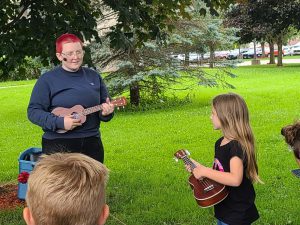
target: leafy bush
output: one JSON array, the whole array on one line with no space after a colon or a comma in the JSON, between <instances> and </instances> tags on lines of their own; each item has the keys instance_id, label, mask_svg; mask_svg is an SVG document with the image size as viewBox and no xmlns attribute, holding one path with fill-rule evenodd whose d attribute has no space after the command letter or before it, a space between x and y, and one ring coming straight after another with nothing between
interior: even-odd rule
<instances>
[{"instance_id":1,"label":"leafy bush","mask_svg":"<svg viewBox=\"0 0 300 225\"><path fill-rule=\"evenodd\" d=\"M41 62L40 58L36 57L36 58L29 57L25 57L22 63L15 68L14 70L9 72L9 76L7 77L2 77L3 71L0 70L0 78L2 81L5 80L16 80L14 81L23 80L28 80L35 79L39 78L42 73L50 69L50 66L45 67Z\"/></svg>"}]
</instances>

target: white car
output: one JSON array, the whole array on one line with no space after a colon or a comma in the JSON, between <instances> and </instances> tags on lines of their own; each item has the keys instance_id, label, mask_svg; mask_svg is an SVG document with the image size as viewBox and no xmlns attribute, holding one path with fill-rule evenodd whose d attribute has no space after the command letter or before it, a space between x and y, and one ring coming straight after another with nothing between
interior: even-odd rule
<instances>
[{"instance_id":1,"label":"white car","mask_svg":"<svg viewBox=\"0 0 300 225\"><path fill-rule=\"evenodd\" d=\"M203 59L210 59L210 52L208 52L203 55Z\"/></svg>"},{"instance_id":2,"label":"white car","mask_svg":"<svg viewBox=\"0 0 300 225\"><path fill-rule=\"evenodd\" d=\"M215 51L215 58L218 59L226 59L228 56L230 52L231 51Z\"/></svg>"},{"instance_id":3,"label":"white car","mask_svg":"<svg viewBox=\"0 0 300 225\"><path fill-rule=\"evenodd\" d=\"M196 53L189 53L189 61L192 62L196 62L200 61L201 57L201 55Z\"/></svg>"},{"instance_id":4,"label":"white car","mask_svg":"<svg viewBox=\"0 0 300 225\"><path fill-rule=\"evenodd\" d=\"M201 57L201 55L196 53L189 53L189 62L196 62L200 61ZM173 55L169 55L176 60L181 61L185 61L186 55L184 54L171 54Z\"/></svg>"},{"instance_id":5,"label":"white car","mask_svg":"<svg viewBox=\"0 0 300 225\"><path fill-rule=\"evenodd\" d=\"M293 55L300 55L300 45L296 45L291 48L292 54Z\"/></svg>"},{"instance_id":6,"label":"white car","mask_svg":"<svg viewBox=\"0 0 300 225\"><path fill-rule=\"evenodd\" d=\"M289 56L293 55L292 50L292 46L283 46L282 50L283 48L283 55L285 56Z\"/></svg>"},{"instance_id":7,"label":"white car","mask_svg":"<svg viewBox=\"0 0 300 225\"><path fill-rule=\"evenodd\" d=\"M170 56L170 57L176 60L180 61L184 61L185 57L185 55L183 54L173 54L171 55Z\"/></svg>"},{"instance_id":8,"label":"white car","mask_svg":"<svg viewBox=\"0 0 300 225\"><path fill-rule=\"evenodd\" d=\"M235 50L231 50L227 57L227 59L237 59L238 58L240 54L240 50L238 49L233 49Z\"/></svg>"}]
</instances>

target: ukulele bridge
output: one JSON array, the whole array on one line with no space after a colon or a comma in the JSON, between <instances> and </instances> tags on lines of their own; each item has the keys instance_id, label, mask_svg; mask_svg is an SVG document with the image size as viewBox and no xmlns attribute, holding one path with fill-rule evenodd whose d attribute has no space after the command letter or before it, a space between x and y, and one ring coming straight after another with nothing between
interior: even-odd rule
<instances>
[{"instance_id":1,"label":"ukulele bridge","mask_svg":"<svg viewBox=\"0 0 300 225\"><path fill-rule=\"evenodd\" d=\"M207 186L209 187L204 188L204 191L207 192L212 190L213 188L214 190L214 186L212 185Z\"/></svg>"}]
</instances>

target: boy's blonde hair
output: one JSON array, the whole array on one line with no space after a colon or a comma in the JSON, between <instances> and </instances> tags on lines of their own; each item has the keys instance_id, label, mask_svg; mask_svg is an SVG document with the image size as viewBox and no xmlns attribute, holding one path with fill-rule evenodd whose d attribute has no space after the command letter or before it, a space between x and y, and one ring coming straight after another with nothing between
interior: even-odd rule
<instances>
[{"instance_id":1,"label":"boy's blonde hair","mask_svg":"<svg viewBox=\"0 0 300 225\"><path fill-rule=\"evenodd\" d=\"M108 169L101 163L85 155L77 153L57 153L43 156L36 165L29 177L28 184L28 189L26 199L27 204L37 225L96 225L105 203L105 190L108 177Z\"/></svg>"},{"instance_id":2,"label":"boy's blonde hair","mask_svg":"<svg viewBox=\"0 0 300 225\"><path fill-rule=\"evenodd\" d=\"M246 155L247 161L246 176L253 182L261 182L258 176L258 169L256 159L255 146L255 142L252 130L250 124L249 119L249 115L247 106L243 98L237 94L231 93L226 94L222 94L217 96L213 99L213 106L216 112L221 124L221 129L225 137L230 140L234 140L238 141Z\"/></svg>"}]
</instances>

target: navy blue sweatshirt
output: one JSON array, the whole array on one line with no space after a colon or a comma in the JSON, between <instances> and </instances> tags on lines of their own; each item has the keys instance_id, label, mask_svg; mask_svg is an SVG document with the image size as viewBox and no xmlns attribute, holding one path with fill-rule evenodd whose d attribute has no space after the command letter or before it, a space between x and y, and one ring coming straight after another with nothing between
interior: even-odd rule
<instances>
[{"instance_id":1,"label":"navy blue sweatshirt","mask_svg":"<svg viewBox=\"0 0 300 225\"><path fill-rule=\"evenodd\" d=\"M88 68L82 67L76 72L69 72L65 70L60 66L42 75L37 81L33 89L30 100L27 112L29 120L33 123L38 125L43 128L44 133L43 138L49 139L64 138L78 138L96 136L100 136L99 128L100 126L100 121L108 121L113 117L113 113L104 117L98 112L87 115L87 119L85 123L78 127L72 130L62 134L56 132L57 129L64 129L64 118L56 116L50 112L57 107L71 108L75 105L81 105L85 108L96 106L105 102L108 95L107 89L100 75L95 71Z\"/></svg>"}]
</instances>

